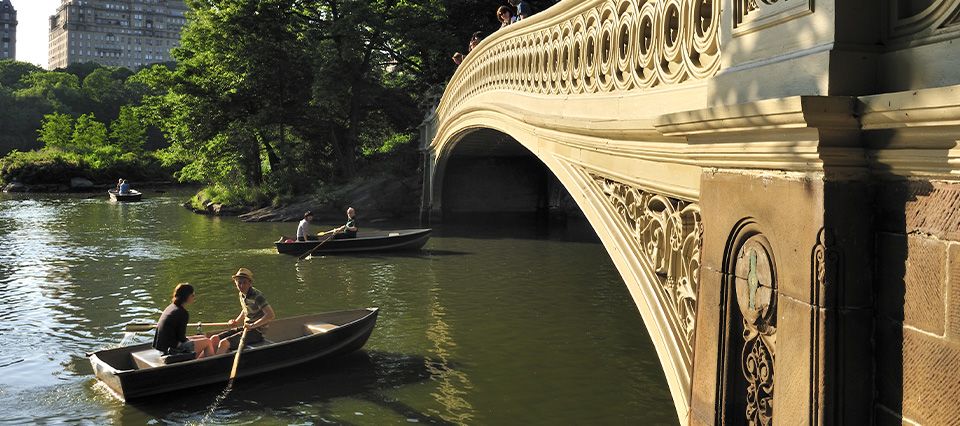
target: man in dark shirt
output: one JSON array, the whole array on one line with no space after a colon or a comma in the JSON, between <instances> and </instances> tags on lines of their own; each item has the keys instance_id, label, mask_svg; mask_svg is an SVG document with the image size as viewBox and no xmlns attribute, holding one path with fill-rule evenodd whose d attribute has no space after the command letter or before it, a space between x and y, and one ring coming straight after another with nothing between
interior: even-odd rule
<instances>
[{"instance_id":1,"label":"man in dark shirt","mask_svg":"<svg viewBox=\"0 0 960 426\"><path fill-rule=\"evenodd\" d=\"M355 210L352 206L347 209L347 220L346 224L337 229L337 235L334 237L337 239L343 239L356 238L358 230L358 222L356 218Z\"/></svg>"},{"instance_id":2,"label":"man in dark shirt","mask_svg":"<svg viewBox=\"0 0 960 426\"><path fill-rule=\"evenodd\" d=\"M263 341L262 329L275 318L275 313L263 294L252 286L253 280L253 274L248 268L241 268L232 277L239 294L242 310L238 317L227 322L232 326L239 324L244 324L237 328L220 333L215 336L217 343L217 355L237 348L244 329L248 329L246 343L257 343Z\"/></svg>"}]
</instances>

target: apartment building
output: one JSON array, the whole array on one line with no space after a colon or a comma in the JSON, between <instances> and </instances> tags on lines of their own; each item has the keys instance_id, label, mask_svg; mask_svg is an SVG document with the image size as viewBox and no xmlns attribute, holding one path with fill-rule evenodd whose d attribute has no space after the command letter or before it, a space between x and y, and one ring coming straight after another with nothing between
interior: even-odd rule
<instances>
[{"instance_id":1,"label":"apartment building","mask_svg":"<svg viewBox=\"0 0 960 426\"><path fill-rule=\"evenodd\" d=\"M171 60L170 51L179 44L181 28L186 24L186 6L183 0L62 0L56 14L50 17L48 69L62 68L73 63L93 62L110 66L120 66L134 69L147 65Z\"/></svg>"},{"instance_id":2,"label":"apartment building","mask_svg":"<svg viewBox=\"0 0 960 426\"><path fill-rule=\"evenodd\" d=\"M10 0L0 0L0 60L16 58L16 42L17 20L17 13Z\"/></svg>"}]
</instances>

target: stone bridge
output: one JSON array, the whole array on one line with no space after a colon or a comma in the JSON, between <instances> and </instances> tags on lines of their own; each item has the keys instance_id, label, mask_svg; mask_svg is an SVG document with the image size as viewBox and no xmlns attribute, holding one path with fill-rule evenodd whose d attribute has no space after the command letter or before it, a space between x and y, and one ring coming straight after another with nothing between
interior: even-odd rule
<instances>
[{"instance_id":1,"label":"stone bridge","mask_svg":"<svg viewBox=\"0 0 960 426\"><path fill-rule=\"evenodd\" d=\"M563 187L592 225L626 283L657 351L681 424L948 424L960 418L960 190L960 0L564 0L549 9L487 37L457 69L437 108L422 125L424 181L423 211L436 219L452 212L516 211L545 205L525 187L546 185L538 172ZM478 203L457 195L472 191Z\"/></svg>"}]
</instances>

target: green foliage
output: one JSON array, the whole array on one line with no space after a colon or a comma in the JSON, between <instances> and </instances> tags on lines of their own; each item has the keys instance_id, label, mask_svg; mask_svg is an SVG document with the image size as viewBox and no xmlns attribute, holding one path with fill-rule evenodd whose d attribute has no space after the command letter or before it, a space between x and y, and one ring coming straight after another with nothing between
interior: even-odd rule
<instances>
[{"instance_id":1,"label":"green foliage","mask_svg":"<svg viewBox=\"0 0 960 426\"><path fill-rule=\"evenodd\" d=\"M0 60L0 86L4 86L9 88L18 89L23 88L19 85L23 77L31 73L44 71L43 69L33 64L24 62L20 62L13 60Z\"/></svg>"},{"instance_id":2,"label":"green foliage","mask_svg":"<svg viewBox=\"0 0 960 426\"><path fill-rule=\"evenodd\" d=\"M142 151L147 135L147 129L134 108L129 106L123 106L120 111L119 117L111 123L110 130L110 139L115 146L123 152L138 153Z\"/></svg>"},{"instance_id":3,"label":"green foliage","mask_svg":"<svg viewBox=\"0 0 960 426\"><path fill-rule=\"evenodd\" d=\"M66 179L73 177L85 177L96 182L114 182L117 176L123 176L129 180L138 181L163 180L168 179L171 171L163 167L158 159L150 155L139 156L128 154L110 156L100 152L95 155L83 155L76 152L53 149L42 149L42 150L22 152L15 150L0 160L0 184L16 181L29 184L64 184Z\"/></svg>"},{"instance_id":4,"label":"green foliage","mask_svg":"<svg viewBox=\"0 0 960 426\"><path fill-rule=\"evenodd\" d=\"M43 143L45 147L67 150L71 145L71 141L73 133L73 118L67 114L53 113L44 116L42 126L39 132L39 140Z\"/></svg>"},{"instance_id":5,"label":"green foliage","mask_svg":"<svg viewBox=\"0 0 960 426\"><path fill-rule=\"evenodd\" d=\"M45 115L56 113L67 114L76 117L90 112L106 124L117 120L124 106L137 107L144 96L150 94L147 86L136 79L136 75L128 69L102 66L94 63L72 64L63 70L47 71L28 63L5 60L0 62L0 130L0 155L15 149L22 151L41 147L37 136ZM160 134L155 131L151 133L148 128L146 146L157 147L163 145Z\"/></svg>"},{"instance_id":6,"label":"green foliage","mask_svg":"<svg viewBox=\"0 0 960 426\"><path fill-rule=\"evenodd\" d=\"M254 206L258 207L270 204L271 200L269 193L262 188L258 187L252 187L245 185L234 185L215 184L202 188L190 201L191 207L197 210L205 210L206 204L213 203L231 206Z\"/></svg>"},{"instance_id":7,"label":"green foliage","mask_svg":"<svg viewBox=\"0 0 960 426\"><path fill-rule=\"evenodd\" d=\"M80 98L80 85L79 80L76 76L59 72L37 71L22 77L20 84L24 87L15 92L16 97L21 99L32 98L46 101L55 112L68 112L72 110L71 106L76 104Z\"/></svg>"},{"instance_id":8,"label":"green foliage","mask_svg":"<svg viewBox=\"0 0 960 426\"><path fill-rule=\"evenodd\" d=\"M78 152L85 153L91 153L104 146L107 140L107 129L104 124L96 120L95 116L91 113L82 115L76 120L72 137L70 144L70 148Z\"/></svg>"}]
</instances>

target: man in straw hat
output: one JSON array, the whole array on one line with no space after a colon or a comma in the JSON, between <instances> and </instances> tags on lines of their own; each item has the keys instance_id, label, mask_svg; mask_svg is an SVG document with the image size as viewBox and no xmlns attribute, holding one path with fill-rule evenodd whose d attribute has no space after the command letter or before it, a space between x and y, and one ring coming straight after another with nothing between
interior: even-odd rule
<instances>
[{"instance_id":1,"label":"man in straw hat","mask_svg":"<svg viewBox=\"0 0 960 426\"><path fill-rule=\"evenodd\" d=\"M217 355L237 348L244 328L248 329L246 341L249 345L263 341L263 336L260 330L275 318L275 313L263 294L253 286L253 274L248 268L240 268L237 273L233 275L233 281L239 293L239 299L243 309L236 319L228 321L231 326L242 324L242 326L217 334L212 340L217 347Z\"/></svg>"}]
</instances>

